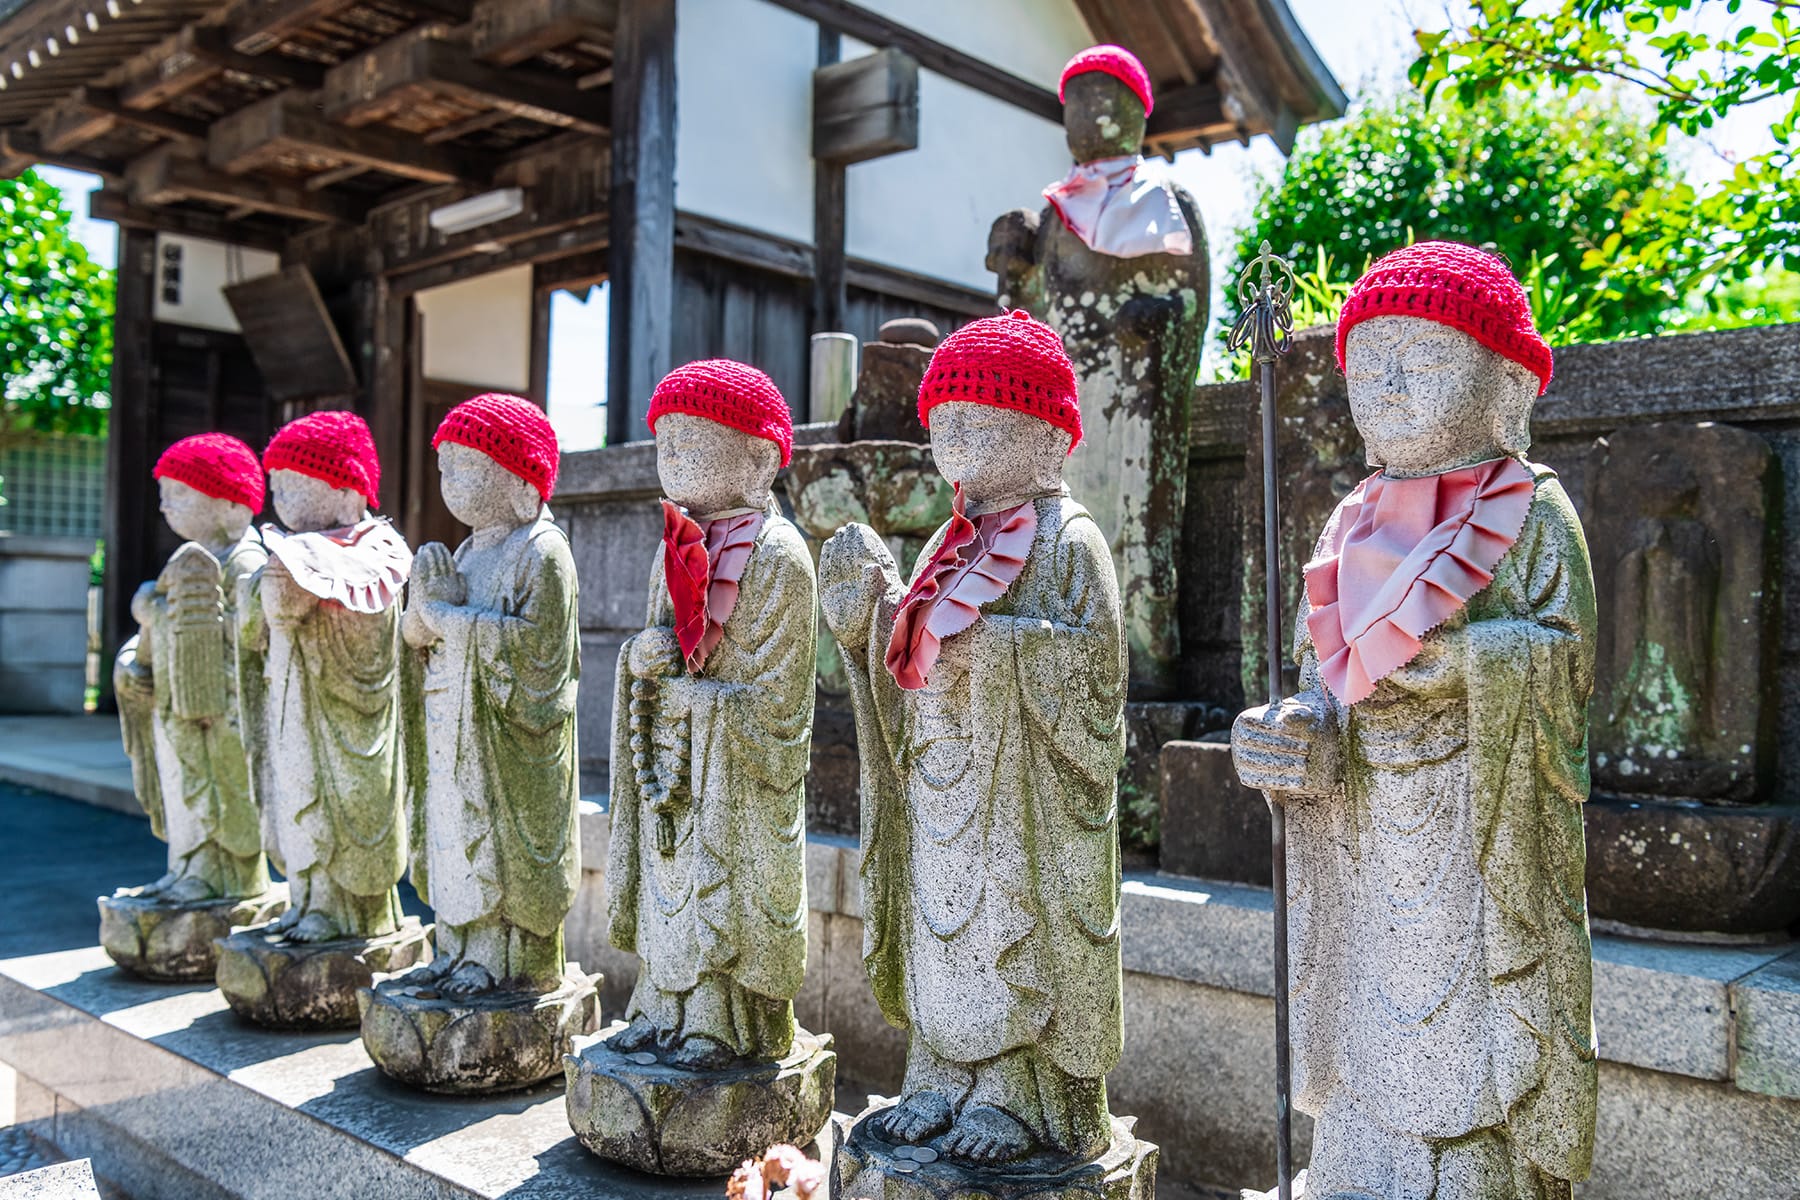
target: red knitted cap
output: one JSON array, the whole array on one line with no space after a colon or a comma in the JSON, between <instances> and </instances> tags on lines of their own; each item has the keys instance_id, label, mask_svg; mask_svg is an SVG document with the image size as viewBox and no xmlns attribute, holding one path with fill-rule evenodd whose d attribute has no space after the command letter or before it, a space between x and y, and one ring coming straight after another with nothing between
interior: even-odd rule
<instances>
[{"instance_id":1,"label":"red knitted cap","mask_svg":"<svg viewBox=\"0 0 1800 1200\"><path fill-rule=\"evenodd\" d=\"M1147 117L1153 110L1153 93L1150 78L1138 58L1128 50L1116 45L1104 44L1092 47L1077 53L1064 68L1059 83L1058 98L1063 101L1069 80L1080 74L1098 72L1110 75L1124 83L1141 100Z\"/></svg>"},{"instance_id":2,"label":"red knitted cap","mask_svg":"<svg viewBox=\"0 0 1800 1200\"><path fill-rule=\"evenodd\" d=\"M781 450L781 467L786 467L791 459L792 417L787 402L769 376L756 368L728 359L712 359L692 362L674 369L657 385L649 405L648 424L654 434L656 422L665 414L680 413L700 416L776 444Z\"/></svg>"},{"instance_id":3,"label":"red knitted cap","mask_svg":"<svg viewBox=\"0 0 1800 1200\"><path fill-rule=\"evenodd\" d=\"M541 408L522 398L502 393L487 393L472 398L451 409L437 430L432 443L434 451L446 441L478 450L524 481L532 484L547 503L552 496L561 458L555 432Z\"/></svg>"},{"instance_id":4,"label":"red knitted cap","mask_svg":"<svg viewBox=\"0 0 1800 1200\"><path fill-rule=\"evenodd\" d=\"M1500 257L1473 247L1446 241L1426 241L1392 252L1376 262L1352 287L1338 319L1336 353L1339 368L1343 370L1348 333L1359 322L1380 315L1416 316L1456 328L1472 336L1483 345L1530 370L1540 381L1539 395L1543 395L1553 375L1552 351L1535 327L1526 292Z\"/></svg>"},{"instance_id":5,"label":"red knitted cap","mask_svg":"<svg viewBox=\"0 0 1800 1200\"><path fill-rule=\"evenodd\" d=\"M153 480L172 479L187 485L208 496L245 505L255 513L262 509L265 493L264 472L252 448L237 438L214 432L190 436L172 444L160 456L153 469Z\"/></svg>"},{"instance_id":6,"label":"red knitted cap","mask_svg":"<svg viewBox=\"0 0 1800 1200\"><path fill-rule=\"evenodd\" d=\"M379 508L378 496L380 469L372 434L363 419L348 411L320 411L303 416L280 429L271 440L263 456L263 467L270 472L286 468L326 482L336 488L351 488L361 493L371 508Z\"/></svg>"},{"instance_id":7,"label":"red knitted cap","mask_svg":"<svg viewBox=\"0 0 1800 1200\"><path fill-rule=\"evenodd\" d=\"M921 423L929 428L929 411L941 402L966 401L1028 413L1071 433L1071 453L1083 435L1074 369L1057 332L1019 309L1003 315L973 321L952 333L935 350L920 387L918 413Z\"/></svg>"}]
</instances>

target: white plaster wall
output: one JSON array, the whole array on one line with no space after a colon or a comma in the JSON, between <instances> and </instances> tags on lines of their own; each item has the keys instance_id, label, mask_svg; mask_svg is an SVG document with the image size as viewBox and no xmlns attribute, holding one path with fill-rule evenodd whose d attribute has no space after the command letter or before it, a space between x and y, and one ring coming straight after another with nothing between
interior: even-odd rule
<instances>
[{"instance_id":1,"label":"white plaster wall","mask_svg":"<svg viewBox=\"0 0 1800 1200\"><path fill-rule=\"evenodd\" d=\"M224 296L224 287L276 272L281 267L278 254L189 236L157 233L153 316L158 321L236 333L240 327ZM179 252L178 260L169 257L171 249ZM171 287L177 298L168 298Z\"/></svg>"},{"instance_id":2,"label":"white plaster wall","mask_svg":"<svg viewBox=\"0 0 1800 1200\"><path fill-rule=\"evenodd\" d=\"M761 0L679 0L676 31L677 121L676 208L804 242L812 241L811 74L817 64L817 30L812 22Z\"/></svg>"},{"instance_id":3,"label":"white plaster wall","mask_svg":"<svg viewBox=\"0 0 1800 1200\"><path fill-rule=\"evenodd\" d=\"M516 392L529 389L533 295L531 267L526 264L420 292L416 298L423 318L423 373L427 378Z\"/></svg>"},{"instance_id":4,"label":"white plaster wall","mask_svg":"<svg viewBox=\"0 0 1800 1200\"><path fill-rule=\"evenodd\" d=\"M817 58L816 25L761 0L680 0L677 18L677 207L807 243L812 240L811 77ZM987 290L994 282L984 267L987 228L1008 208L1041 205L1041 188L1067 171L1068 157L1060 127L932 73L922 71L920 149L849 168L847 238L850 255ZM1064 62L1092 40L1072 0L863 0L871 9L1052 89ZM843 48L846 59L869 51L852 42Z\"/></svg>"}]
</instances>

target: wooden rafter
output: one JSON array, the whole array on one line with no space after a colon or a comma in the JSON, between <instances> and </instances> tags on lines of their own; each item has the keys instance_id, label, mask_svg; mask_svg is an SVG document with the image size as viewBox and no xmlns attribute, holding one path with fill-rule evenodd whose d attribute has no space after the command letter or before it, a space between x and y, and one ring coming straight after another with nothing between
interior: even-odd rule
<instances>
[{"instance_id":1,"label":"wooden rafter","mask_svg":"<svg viewBox=\"0 0 1800 1200\"><path fill-rule=\"evenodd\" d=\"M603 90L585 92L566 79L539 72L497 69L475 61L468 49L439 38L429 29L392 39L328 71L320 99L325 117L355 127L384 118L412 88L457 98L473 107L494 108L551 126L604 134L610 117L610 94Z\"/></svg>"},{"instance_id":2,"label":"wooden rafter","mask_svg":"<svg viewBox=\"0 0 1800 1200\"><path fill-rule=\"evenodd\" d=\"M134 204L126 195L103 187L89 194L89 212L93 219L113 222L125 227L157 230L227 242L279 252L287 241L285 231L273 225L232 220L210 214L170 208L152 208Z\"/></svg>"},{"instance_id":3,"label":"wooden rafter","mask_svg":"<svg viewBox=\"0 0 1800 1200\"><path fill-rule=\"evenodd\" d=\"M133 160L125 169L129 195L133 204L153 206L196 200L231 208L244 207L279 216L311 221L361 222L366 214L366 206L329 193L310 193L301 185L226 174L196 159L183 156L172 146L163 146Z\"/></svg>"},{"instance_id":4,"label":"wooden rafter","mask_svg":"<svg viewBox=\"0 0 1800 1200\"><path fill-rule=\"evenodd\" d=\"M618 18L619 0L479 0L473 14L472 51L478 60L498 67L513 66L544 53L582 41L610 47Z\"/></svg>"},{"instance_id":5,"label":"wooden rafter","mask_svg":"<svg viewBox=\"0 0 1800 1200\"><path fill-rule=\"evenodd\" d=\"M430 183L483 182L490 177L495 164L469 152L425 145L419 139L378 127L347 128L320 118L313 95L289 91L265 98L213 124L206 148L209 165L234 176L253 171L289 154L306 153Z\"/></svg>"}]
</instances>

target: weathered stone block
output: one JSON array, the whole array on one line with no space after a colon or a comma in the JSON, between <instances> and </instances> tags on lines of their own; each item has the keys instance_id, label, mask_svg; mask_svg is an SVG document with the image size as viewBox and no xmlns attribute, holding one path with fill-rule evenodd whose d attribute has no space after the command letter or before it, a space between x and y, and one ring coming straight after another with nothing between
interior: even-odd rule
<instances>
[{"instance_id":1,"label":"weathered stone block","mask_svg":"<svg viewBox=\"0 0 1800 1200\"><path fill-rule=\"evenodd\" d=\"M1800 920L1800 807L1723 807L1595 797L1585 805L1588 901L1592 917L1632 930L1781 938Z\"/></svg>"},{"instance_id":2,"label":"weathered stone block","mask_svg":"<svg viewBox=\"0 0 1800 1200\"><path fill-rule=\"evenodd\" d=\"M163 981L209 980L213 977L217 960L216 942L241 928L263 924L281 915L288 906L287 884L278 883L259 896L184 903L137 895L135 888L98 900L101 944L117 965L142 978Z\"/></svg>"},{"instance_id":3,"label":"weathered stone block","mask_svg":"<svg viewBox=\"0 0 1800 1200\"><path fill-rule=\"evenodd\" d=\"M824 1127L831 1114L836 1075L836 1058L830 1035L797 1034L792 1052L778 1063L757 1063L716 1071L691 1071L665 1064L651 1051L627 1054L613 1050L608 1039L626 1027L621 1022L597 1038L579 1040L563 1061L568 1081L566 1100L570 1124L583 1146L600 1157L652 1174L696 1177L725 1174L773 1144L808 1144Z\"/></svg>"},{"instance_id":4,"label":"weathered stone block","mask_svg":"<svg viewBox=\"0 0 1800 1200\"><path fill-rule=\"evenodd\" d=\"M415 917L405 917L396 932L375 938L346 938L316 943L297 943L263 929L248 929L219 940L216 977L219 988L238 1016L266 1028L294 1030L354 1029L360 1018L358 992L373 985L377 974L401 971L431 959L430 927L423 927Z\"/></svg>"},{"instance_id":5,"label":"weathered stone block","mask_svg":"<svg viewBox=\"0 0 1800 1200\"><path fill-rule=\"evenodd\" d=\"M495 990L468 996L447 996L435 988L411 985L401 976L358 991L363 1045L376 1066L391 1078L426 1091L456 1094L490 1094L528 1087L558 1074L577 1037L593 1032L600 1023L599 975L587 975L571 967L556 990L541 994Z\"/></svg>"},{"instance_id":6,"label":"weathered stone block","mask_svg":"<svg viewBox=\"0 0 1800 1200\"><path fill-rule=\"evenodd\" d=\"M1233 766L1228 742L1178 741L1165 743L1160 753L1161 869L1168 873L1268 887L1271 880L1269 809L1262 793L1243 787Z\"/></svg>"},{"instance_id":7,"label":"weathered stone block","mask_svg":"<svg viewBox=\"0 0 1800 1200\"><path fill-rule=\"evenodd\" d=\"M1791 955L1733 984L1732 993L1737 1016L1737 1042L1736 1083L1742 1090L1791 1099L1800 1099L1800 955Z\"/></svg>"},{"instance_id":8,"label":"weathered stone block","mask_svg":"<svg viewBox=\"0 0 1800 1200\"><path fill-rule=\"evenodd\" d=\"M1154 1200L1158 1147L1133 1136L1133 1119L1113 1117L1111 1146L1096 1160L1073 1163L1047 1155L1034 1156L994 1169L973 1169L942 1156L934 1146L893 1145L875 1134L868 1119L893 1105L885 1100L866 1109L846 1131L837 1125L832 1195L871 1200L962 1200L974 1196L997 1200Z\"/></svg>"},{"instance_id":9,"label":"weathered stone block","mask_svg":"<svg viewBox=\"0 0 1800 1200\"><path fill-rule=\"evenodd\" d=\"M91 1163L87 1158L20 1173L0 1180L0 1200L101 1200Z\"/></svg>"}]
</instances>

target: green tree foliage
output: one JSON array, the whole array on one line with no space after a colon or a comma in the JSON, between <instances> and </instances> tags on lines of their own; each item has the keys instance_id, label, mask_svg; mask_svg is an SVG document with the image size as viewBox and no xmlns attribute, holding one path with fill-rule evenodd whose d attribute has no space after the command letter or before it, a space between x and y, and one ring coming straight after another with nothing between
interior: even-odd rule
<instances>
[{"instance_id":1,"label":"green tree foliage","mask_svg":"<svg viewBox=\"0 0 1800 1200\"><path fill-rule=\"evenodd\" d=\"M1573 98L1495 95L1431 106L1405 92L1359 104L1346 120L1308 129L1280 175L1264 181L1251 209L1256 219L1236 237L1237 262L1248 261L1264 238L1299 268L1317 319L1332 319L1346 287L1374 258L1419 239L1448 239L1483 246L1503 253L1526 284L1545 330L1561 343L1655 332L1681 299L1662 279L1636 273L1616 278L1600 263L1588 263L1588 252L1606 245L1644 194L1676 184L1678 174L1643 117L1604 95Z\"/></svg>"},{"instance_id":2,"label":"green tree foliage","mask_svg":"<svg viewBox=\"0 0 1800 1200\"><path fill-rule=\"evenodd\" d=\"M1570 95L1593 94L1606 84L1641 94L1654 104L1653 130L1701 136L1734 110L1760 102L1769 106L1772 149L1736 164L1726 179L1698 187L1681 180L1656 187L1626 213L1616 236L1585 252L1583 267L1604 265L1613 278L1637 276L1669 279L1675 288L1692 291L1711 279L1727 285L1762 267L1800 272L1800 163L1796 163L1795 140L1800 134L1800 1L1782 0L1473 0L1469 17L1444 31L1417 33L1420 54L1409 74L1428 100L1449 92L1465 106L1505 92L1559 89Z\"/></svg>"},{"instance_id":3,"label":"green tree foliage","mask_svg":"<svg viewBox=\"0 0 1800 1200\"><path fill-rule=\"evenodd\" d=\"M0 343L4 349L4 429L97 434L105 431L110 398L115 280L112 272L92 262L83 246L70 235L70 219L58 189L28 170L15 179L0 181L0 235L4 249L4 278L0 285Z\"/></svg>"}]
</instances>

